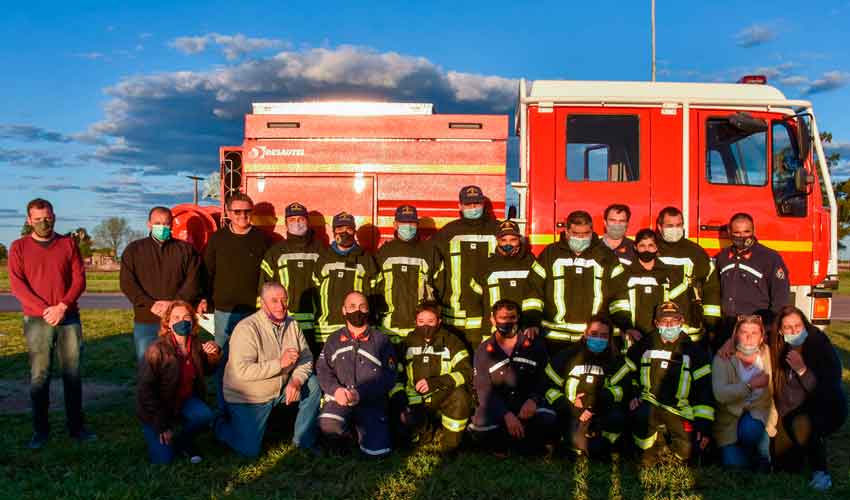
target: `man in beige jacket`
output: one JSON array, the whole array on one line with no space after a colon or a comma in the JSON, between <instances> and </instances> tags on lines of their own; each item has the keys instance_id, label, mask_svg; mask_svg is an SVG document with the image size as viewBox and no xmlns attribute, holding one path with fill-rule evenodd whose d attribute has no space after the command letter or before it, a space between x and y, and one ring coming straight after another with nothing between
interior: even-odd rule
<instances>
[{"instance_id":1,"label":"man in beige jacket","mask_svg":"<svg viewBox=\"0 0 850 500\"><path fill-rule=\"evenodd\" d=\"M261 289L261 310L239 322L229 339L230 355L224 371L223 392L226 405L223 416L215 423L216 436L241 455L253 457L259 454L268 418L273 408L282 403L288 406L298 403L298 412L294 427L293 442L298 448L314 449L317 433L317 419L322 391L313 373L313 358L301 329L293 318L287 315L287 292L280 283L267 281Z\"/></svg>"}]
</instances>

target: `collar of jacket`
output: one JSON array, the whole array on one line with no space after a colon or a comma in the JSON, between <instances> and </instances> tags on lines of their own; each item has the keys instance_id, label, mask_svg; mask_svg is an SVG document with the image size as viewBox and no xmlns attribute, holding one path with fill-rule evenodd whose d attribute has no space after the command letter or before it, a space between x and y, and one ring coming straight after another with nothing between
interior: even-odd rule
<instances>
[{"instance_id":1,"label":"collar of jacket","mask_svg":"<svg viewBox=\"0 0 850 500\"><path fill-rule=\"evenodd\" d=\"M303 235L293 235L287 231L286 241L301 246L305 246L309 244L312 240L314 235L312 228L309 228L307 232Z\"/></svg>"}]
</instances>

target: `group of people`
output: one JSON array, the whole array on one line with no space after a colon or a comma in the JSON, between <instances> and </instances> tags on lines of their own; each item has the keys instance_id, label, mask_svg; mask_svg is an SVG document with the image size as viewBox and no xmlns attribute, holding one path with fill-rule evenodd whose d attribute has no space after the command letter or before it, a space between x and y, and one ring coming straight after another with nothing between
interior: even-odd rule
<instances>
[{"instance_id":1,"label":"group of people","mask_svg":"<svg viewBox=\"0 0 850 500\"><path fill-rule=\"evenodd\" d=\"M395 212L394 237L370 255L357 243L355 218L344 211L333 216L330 246L311 228L308 208L294 201L285 208L286 238L276 243L251 223L253 200L239 192L226 200L226 224L211 237L201 257L190 244L171 238L172 213L163 206L150 210L148 237L129 243L121 258L121 288L134 306L134 342L138 365L138 413L152 462L166 463L183 454L198 462L191 437L210 426L219 440L243 456L258 456L273 408L282 406L294 412L293 444L308 451L359 449L368 456L385 456L395 447L434 441L441 452L454 453L464 442L500 455L545 453L554 450L604 459L613 449L634 450L645 464L667 459L693 463L717 456L725 465L759 470L798 469L808 460L814 489L829 489L825 439L843 425L847 412L839 359L827 336L790 303L789 273L779 254L757 242L752 216L736 213L727 224L731 245L713 257L686 237L682 212L673 206L662 209L653 228L640 229L633 240L626 237L631 214L627 205L613 204L603 212L604 235L594 234L591 214L579 210L568 215L562 236L536 256L514 220L496 221L480 188L466 185L459 193L460 216L426 240L420 237L417 207L402 204ZM55 217L47 200L32 200L26 214L36 232L13 243L10 255L11 287L24 306L24 330L31 350L34 435L30 447L39 448L46 442L48 359L55 346L62 358L69 431L84 440L95 436L83 428L78 371L81 331L75 302L86 286L76 245L51 231ZM205 313L214 316L214 340L200 341L198 318ZM215 380L216 410L204 401L206 375Z\"/></svg>"}]
</instances>

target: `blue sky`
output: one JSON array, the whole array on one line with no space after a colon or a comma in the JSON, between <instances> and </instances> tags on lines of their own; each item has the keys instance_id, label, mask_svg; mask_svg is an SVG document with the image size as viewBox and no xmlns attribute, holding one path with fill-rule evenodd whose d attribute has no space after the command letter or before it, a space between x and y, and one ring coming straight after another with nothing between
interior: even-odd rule
<instances>
[{"instance_id":1,"label":"blue sky","mask_svg":"<svg viewBox=\"0 0 850 500\"><path fill-rule=\"evenodd\" d=\"M149 206L191 201L191 184L183 174L207 175L217 169L217 146L241 143L242 117L252 101L355 97L434 102L440 112L512 112L518 78L640 80L649 79L649 1L598 0L594 2L490 2L211 2L143 2L128 6L112 2L19 2L3 10L6 17L0 29L0 52L7 76L0 80L0 167L4 181L0 187L0 243L9 244L19 233L27 200L40 195L55 202L60 232L82 226L91 229L106 216L126 216L140 230ZM748 2L657 0L658 80L732 82L745 73L763 73L789 97L813 100L821 129L834 133L834 148L845 157L836 174L850 175L850 55L845 49L850 0Z\"/></svg>"}]
</instances>

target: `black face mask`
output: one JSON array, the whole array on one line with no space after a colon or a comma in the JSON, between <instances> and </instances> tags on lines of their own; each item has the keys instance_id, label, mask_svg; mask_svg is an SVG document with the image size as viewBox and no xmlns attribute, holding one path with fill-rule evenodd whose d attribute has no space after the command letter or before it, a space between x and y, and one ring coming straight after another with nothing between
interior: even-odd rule
<instances>
[{"instance_id":1,"label":"black face mask","mask_svg":"<svg viewBox=\"0 0 850 500\"><path fill-rule=\"evenodd\" d=\"M440 328L436 326L426 325L418 326L415 328L415 332L420 335L422 335L423 339L429 344L433 341L435 336L439 329Z\"/></svg>"},{"instance_id":2,"label":"black face mask","mask_svg":"<svg viewBox=\"0 0 850 500\"><path fill-rule=\"evenodd\" d=\"M363 326L367 323L368 317L368 313L358 310L346 313L344 317L347 322L353 326L358 328Z\"/></svg>"},{"instance_id":3,"label":"black face mask","mask_svg":"<svg viewBox=\"0 0 850 500\"><path fill-rule=\"evenodd\" d=\"M502 337L507 338L512 338L517 335L518 331L516 323L508 322L506 323L500 323L496 325L496 330L500 333Z\"/></svg>"},{"instance_id":4,"label":"black face mask","mask_svg":"<svg viewBox=\"0 0 850 500\"><path fill-rule=\"evenodd\" d=\"M738 250L744 250L750 248L754 244L755 240L753 236L747 237L740 237L732 236L731 241L734 247Z\"/></svg>"},{"instance_id":5,"label":"black face mask","mask_svg":"<svg viewBox=\"0 0 850 500\"><path fill-rule=\"evenodd\" d=\"M335 239L338 245L342 247L347 248L353 246L354 242L354 235L351 233L345 232L343 233L339 233L335 235Z\"/></svg>"},{"instance_id":6,"label":"black face mask","mask_svg":"<svg viewBox=\"0 0 850 500\"><path fill-rule=\"evenodd\" d=\"M636 253L640 261L645 262L650 262L655 259L656 259L657 255L657 252L644 251L640 251Z\"/></svg>"}]
</instances>

